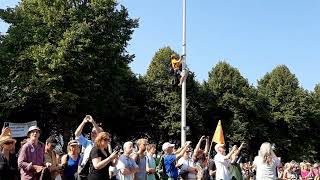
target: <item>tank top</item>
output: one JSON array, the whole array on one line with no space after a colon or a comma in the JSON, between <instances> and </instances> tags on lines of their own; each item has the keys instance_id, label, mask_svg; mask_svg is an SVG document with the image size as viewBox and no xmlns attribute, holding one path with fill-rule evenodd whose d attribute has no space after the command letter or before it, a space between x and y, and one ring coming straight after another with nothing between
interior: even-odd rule
<instances>
[{"instance_id":1,"label":"tank top","mask_svg":"<svg viewBox=\"0 0 320 180\"><path fill-rule=\"evenodd\" d=\"M72 159L71 156L67 155L67 164L64 170L64 175L65 179L71 180L75 180L75 176L74 176L77 171L78 166L80 158L80 155L77 156L79 157L75 160Z\"/></svg>"}]
</instances>

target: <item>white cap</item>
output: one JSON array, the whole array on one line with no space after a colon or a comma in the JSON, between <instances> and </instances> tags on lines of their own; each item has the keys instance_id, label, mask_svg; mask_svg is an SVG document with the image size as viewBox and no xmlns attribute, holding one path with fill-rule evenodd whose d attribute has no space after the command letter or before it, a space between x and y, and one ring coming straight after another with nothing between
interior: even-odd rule
<instances>
[{"instance_id":1,"label":"white cap","mask_svg":"<svg viewBox=\"0 0 320 180\"><path fill-rule=\"evenodd\" d=\"M217 153L219 148L220 147L224 147L224 144L216 144L214 148Z\"/></svg>"},{"instance_id":2,"label":"white cap","mask_svg":"<svg viewBox=\"0 0 320 180\"><path fill-rule=\"evenodd\" d=\"M162 149L164 152L167 148L171 147L174 147L175 145L176 144L172 144L168 142L166 142L162 145Z\"/></svg>"},{"instance_id":3,"label":"white cap","mask_svg":"<svg viewBox=\"0 0 320 180\"><path fill-rule=\"evenodd\" d=\"M36 130L40 131L40 128L36 126L31 126L30 128L29 126L28 133L34 130Z\"/></svg>"}]
</instances>

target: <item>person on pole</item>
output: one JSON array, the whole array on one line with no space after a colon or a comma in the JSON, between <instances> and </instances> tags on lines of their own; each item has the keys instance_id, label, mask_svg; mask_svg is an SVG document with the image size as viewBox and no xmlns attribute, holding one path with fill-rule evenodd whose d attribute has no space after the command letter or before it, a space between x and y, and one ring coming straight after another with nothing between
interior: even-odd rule
<instances>
[{"instance_id":1,"label":"person on pole","mask_svg":"<svg viewBox=\"0 0 320 180\"><path fill-rule=\"evenodd\" d=\"M177 55L176 54L172 54L170 57L171 63L171 68L173 69L174 75L177 78L175 79L179 79L179 82L178 86L181 86L183 82L186 78L187 72L186 74L186 70L182 68L183 58L184 60L185 55L183 55L178 59Z\"/></svg>"}]
</instances>

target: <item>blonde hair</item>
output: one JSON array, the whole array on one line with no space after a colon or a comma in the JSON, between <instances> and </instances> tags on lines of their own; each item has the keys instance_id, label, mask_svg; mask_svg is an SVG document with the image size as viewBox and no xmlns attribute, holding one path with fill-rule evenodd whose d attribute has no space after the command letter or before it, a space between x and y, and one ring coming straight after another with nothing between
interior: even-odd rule
<instances>
[{"instance_id":1,"label":"blonde hair","mask_svg":"<svg viewBox=\"0 0 320 180\"><path fill-rule=\"evenodd\" d=\"M272 147L270 143L268 142L264 142L261 146L259 152L259 156L262 157L263 161L263 163L270 165L272 164L272 160L275 155L272 149Z\"/></svg>"},{"instance_id":2,"label":"blonde hair","mask_svg":"<svg viewBox=\"0 0 320 180\"><path fill-rule=\"evenodd\" d=\"M144 138L141 138L137 140L136 143L138 147L142 144L144 143L142 142L147 142L148 140Z\"/></svg>"},{"instance_id":3,"label":"blonde hair","mask_svg":"<svg viewBox=\"0 0 320 180\"><path fill-rule=\"evenodd\" d=\"M95 143L98 148L102 147L101 146L101 142L104 140L109 139L110 142L110 134L106 132L100 132L97 136L95 140Z\"/></svg>"}]
</instances>

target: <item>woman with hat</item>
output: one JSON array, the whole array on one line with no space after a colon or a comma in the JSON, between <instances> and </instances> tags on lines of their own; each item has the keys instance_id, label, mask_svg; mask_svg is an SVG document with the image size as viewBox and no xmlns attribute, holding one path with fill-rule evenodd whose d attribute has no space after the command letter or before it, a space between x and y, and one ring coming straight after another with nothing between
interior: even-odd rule
<instances>
[{"instance_id":1,"label":"woman with hat","mask_svg":"<svg viewBox=\"0 0 320 180\"><path fill-rule=\"evenodd\" d=\"M17 178L18 176L17 159L16 159L14 154L11 153L14 148L16 141L16 140L12 138L10 129L9 128L5 128L3 131L3 132L0 137L0 180L13 180Z\"/></svg>"},{"instance_id":2,"label":"woman with hat","mask_svg":"<svg viewBox=\"0 0 320 180\"><path fill-rule=\"evenodd\" d=\"M70 180L75 180L77 175L76 174L78 168L79 160L80 162L80 157L79 152L80 154L79 142L76 140L71 140L68 144L68 153L64 155L61 159L61 163L64 167L63 175L63 179Z\"/></svg>"}]
</instances>

